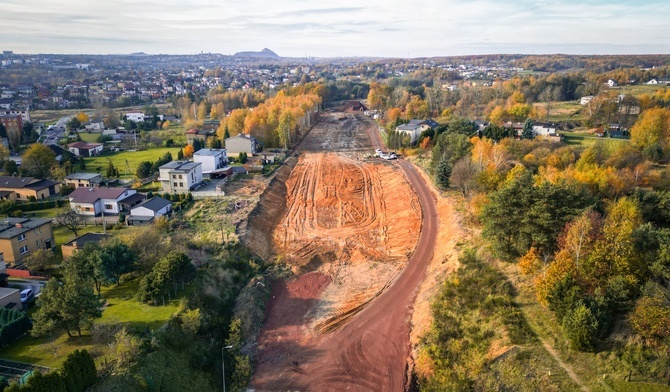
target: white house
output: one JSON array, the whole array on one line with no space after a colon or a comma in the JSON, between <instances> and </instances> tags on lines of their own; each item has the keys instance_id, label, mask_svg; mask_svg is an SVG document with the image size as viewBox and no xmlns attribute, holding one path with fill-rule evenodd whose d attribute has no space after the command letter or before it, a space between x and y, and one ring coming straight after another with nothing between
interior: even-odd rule
<instances>
[{"instance_id":1,"label":"white house","mask_svg":"<svg viewBox=\"0 0 670 392\"><path fill-rule=\"evenodd\" d=\"M103 152L104 145L100 143L90 143L82 141L78 142L71 143L67 145L69 151L73 154L78 157L89 157L96 156Z\"/></svg>"},{"instance_id":2,"label":"white house","mask_svg":"<svg viewBox=\"0 0 670 392\"><path fill-rule=\"evenodd\" d=\"M193 158L194 162L202 163L202 171L203 175L208 176L211 172L224 167L228 164L228 161L226 149L212 149L207 148L199 150L193 154Z\"/></svg>"},{"instance_id":3,"label":"white house","mask_svg":"<svg viewBox=\"0 0 670 392\"><path fill-rule=\"evenodd\" d=\"M143 122L145 118L145 114L142 112L130 112L126 113L126 118L134 122Z\"/></svg>"},{"instance_id":4,"label":"white house","mask_svg":"<svg viewBox=\"0 0 670 392\"><path fill-rule=\"evenodd\" d=\"M651 80L647 82L647 84L652 85L656 85L658 84L658 80L656 79L651 79Z\"/></svg>"},{"instance_id":5,"label":"white house","mask_svg":"<svg viewBox=\"0 0 670 392\"><path fill-rule=\"evenodd\" d=\"M552 136L556 134L556 127L548 125L549 124L534 124L533 127L533 133L537 136Z\"/></svg>"},{"instance_id":6,"label":"white house","mask_svg":"<svg viewBox=\"0 0 670 392\"><path fill-rule=\"evenodd\" d=\"M119 214L122 210L121 202L125 199L137 193L135 189L121 188L97 188L81 187L73 191L69 196L70 205L71 209L83 215L92 216L97 216L103 213L108 214Z\"/></svg>"},{"instance_id":7,"label":"white house","mask_svg":"<svg viewBox=\"0 0 670 392\"><path fill-rule=\"evenodd\" d=\"M417 142L422 132L426 131L430 128L436 129L439 125L438 123L431 119L425 120L415 119L406 124L402 124L396 128L396 132L402 133L410 136L410 143L413 144Z\"/></svg>"},{"instance_id":8,"label":"white house","mask_svg":"<svg viewBox=\"0 0 670 392\"><path fill-rule=\"evenodd\" d=\"M586 105L591 102L594 98L594 96L584 96L580 98L580 105Z\"/></svg>"},{"instance_id":9,"label":"white house","mask_svg":"<svg viewBox=\"0 0 670 392\"><path fill-rule=\"evenodd\" d=\"M100 131L104 129L105 127L103 122L101 121L97 121L95 122L91 122L87 124L84 125L84 128L88 131Z\"/></svg>"},{"instance_id":10,"label":"white house","mask_svg":"<svg viewBox=\"0 0 670 392\"><path fill-rule=\"evenodd\" d=\"M128 225L137 225L149 223L158 217L171 214L172 208L172 202L159 196L146 200L131 209L131 214L127 219Z\"/></svg>"},{"instance_id":11,"label":"white house","mask_svg":"<svg viewBox=\"0 0 670 392\"><path fill-rule=\"evenodd\" d=\"M173 161L159 167L159 180L161 183L163 192L174 193L187 193L197 184L201 183L203 179L202 164L198 162L178 161Z\"/></svg>"},{"instance_id":12,"label":"white house","mask_svg":"<svg viewBox=\"0 0 670 392\"><path fill-rule=\"evenodd\" d=\"M607 86L611 87L615 87L619 84L617 82L612 79L609 79L606 83Z\"/></svg>"}]
</instances>

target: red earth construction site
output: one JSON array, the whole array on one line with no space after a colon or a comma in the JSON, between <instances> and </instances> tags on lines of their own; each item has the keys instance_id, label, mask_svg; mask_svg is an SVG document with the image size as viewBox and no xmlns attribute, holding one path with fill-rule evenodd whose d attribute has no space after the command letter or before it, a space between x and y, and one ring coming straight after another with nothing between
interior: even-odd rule
<instances>
[{"instance_id":1,"label":"red earth construction site","mask_svg":"<svg viewBox=\"0 0 670 392\"><path fill-rule=\"evenodd\" d=\"M262 195L258 206L250 216L243 241L264 259L284 261L299 277L287 282L275 282L262 333L258 340L259 356L250 387L257 391L402 391L408 387L408 359L411 355L410 336L412 315L416 299L432 259L439 230L438 204L426 181L411 164L403 160L387 161L370 157L381 144L376 124L361 114L323 113L319 122L305 137Z\"/></svg>"}]
</instances>

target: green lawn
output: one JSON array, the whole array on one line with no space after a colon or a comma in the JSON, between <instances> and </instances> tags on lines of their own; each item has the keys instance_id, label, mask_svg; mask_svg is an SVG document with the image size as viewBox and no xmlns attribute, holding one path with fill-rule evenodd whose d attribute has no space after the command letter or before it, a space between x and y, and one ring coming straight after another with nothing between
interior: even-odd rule
<instances>
[{"instance_id":1,"label":"green lawn","mask_svg":"<svg viewBox=\"0 0 670 392\"><path fill-rule=\"evenodd\" d=\"M155 330L164 324L180 307L180 299L188 290L178 292L178 298L174 298L164 306L152 306L140 303L133 298L138 286L138 281L132 281L119 286L106 287L102 291L102 295L107 301L102 318L97 323L117 323L135 332L144 332L147 328ZM88 331L83 331L83 336L74 336L70 338L64 333L52 341L46 338L34 338L28 335L21 338L7 348L0 350L0 358L50 367L58 367L69 353L75 349L87 349L99 362L104 358L111 360L112 353L111 349L106 343L96 341Z\"/></svg>"},{"instance_id":2,"label":"green lawn","mask_svg":"<svg viewBox=\"0 0 670 392\"><path fill-rule=\"evenodd\" d=\"M98 133L94 133L80 132L79 134L82 140L86 142L93 143L97 143L98 138L102 134Z\"/></svg>"},{"instance_id":3,"label":"green lawn","mask_svg":"<svg viewBox=\"0 0 670 392\"><path fill-rule=\"evenodd\" d=\"M122 178L135 176L136 169L140 162L147 161L155 161L169 151L175 160L180 147L173 148L154 148L141 151L106 152L99 156L91 158L85 158L86 172L97 172L100 167L100 173L104 173L110 159L119 171ZM130 170L127 174L127 162Z\"/></svg>"},{"instance_id":4,"label":"green lawn","mask_svg":"<svg viewBox=\"0 0 670 392\"><path fill-rule=\"evenodd\" d=\"M561 131L560 133L564 135L565 139L565 143L569 145L574 145L589 146L599 142L605 143L606 145L610 145L615 146L621 143L628 143L631 141L628 139L619 139L600 137L594 136L590 134L577 132Z\"/></svg>"},{"instance_id":5,"label":"green lawn","mask_svg":"<svg viewBox=\"0 0 670 392\"><path fill-rule=\"evenodd\" d=\"M653 85L641 84L639 85L628 85L620 86L609 89L610 91L614 91L620 94L625 94L629 95L638 96L646 94L653 94L659 90L665 90L669 87L662 85Z\"/></svg>"}]
</instances>

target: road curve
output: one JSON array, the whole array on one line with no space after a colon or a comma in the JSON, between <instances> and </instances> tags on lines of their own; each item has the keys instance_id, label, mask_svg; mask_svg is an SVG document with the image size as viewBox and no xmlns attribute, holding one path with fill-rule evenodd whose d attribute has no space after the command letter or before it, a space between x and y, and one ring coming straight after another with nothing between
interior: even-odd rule
<instances>
[{"instance_id":1,"label":"road curve","mask_svg":"<svg viewBox=\"0 0 670 392\"><path fill-rule=\"evenodd\" d=\"M410 322L414 304L419 287L425 276L426 269L433 256L439 224L435 200L423 178L410 163L400 160L398 164L417 195L422 209L423 221L416 248L407 265L396 281L342 328L330 334L309 339L297 346L287 347L287 357L270 368L256 370L267 374L255 374L250 387L258 391L405 391L408 384L406 366L410 351ZM360 119L369 125L368 132L375 148L380 148L382 144L375 125L366 119Z\"/></svg>"}]
</instances>

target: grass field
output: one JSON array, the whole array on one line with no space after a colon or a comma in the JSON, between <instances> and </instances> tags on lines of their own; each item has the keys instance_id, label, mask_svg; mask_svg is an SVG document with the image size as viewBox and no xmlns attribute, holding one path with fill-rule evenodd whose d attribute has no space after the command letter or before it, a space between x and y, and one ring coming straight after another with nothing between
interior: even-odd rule
<instances>
[{"instance_id":1,"label":"grass field","mask_svg":"<svg viewBox=\"0 0 670 392\"><path fill-rule=\"evenodd\" d=\"M603 143L609 146L614 147L622 143L628 143L631 141L628 139L617 139L601 137L594 136L586 133L563 131L559 132L564 135L565 139L564 140L566 144L571 145L589 146L598 143Z\"/></svg>"},{"instance_id":2,"label":"grass field","mask_svg":"<svg viewBox=\"0 0 670 392\"><path fill-rule=\"evenodd\" d=\"M610 91L614 91L620 94L625 94L634 96L638 96L646 94L653 94L657 91L661 90L665 91L668 87L661 85L652 85L643 84L639 85L628 85L620 86L608 89Z\"/></svg>"},{"instance_id":3,"label":"grass field","mask_svg":"<svg viewBox=\"0 0 670 392\"><path fill-rule=\"evenodd\" d=\"M98 167L100 173L104 173L110 159L119 171L122 178L128 178L133 177L140 162L147 161L155 161L169 151L176 160L180 147L173 148L154 148L141 151L106 152L99 156L91 158L85 158L86 168L86 172L98 172ZM127 173L126 161L130 170Z\"/></svg>"},{"instance_id":4,"label":"grass field","mask_svg":"<svg viewBox=\"0 0 670 392\"><path fill-rule=\"evenodd\" d=\"M163 325L180 307L180 299L188 290L179 292L178 297L173 299L164 306L152 306L140 303L133 298L138 286L138 281L133 281L122 285L103 288L102 296L107 302L102 318L96 323L118 323L130 330L141 332L148 328L154 330ZM103 358L111 359L112 350L106 343L97 341L91 335L89 331L83 331L83 336L68 337L65 333L52 340L45 338L34 338L28 335L21 338L7 348L0 350L0 358L49 367L58 367L63 361L68 353L76 349L87 349L99 361Z\"/></svg>"}]
</instances>

